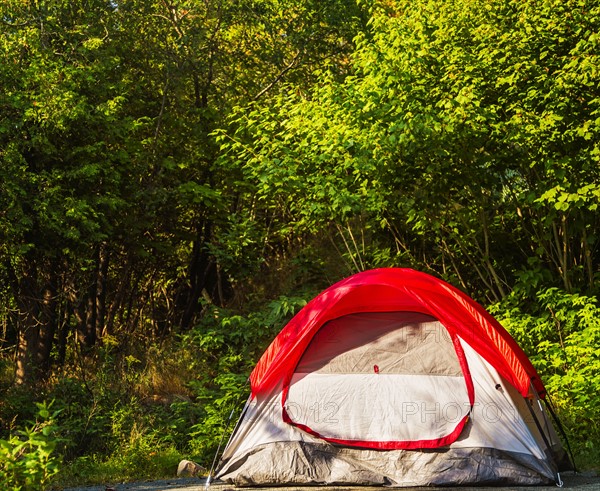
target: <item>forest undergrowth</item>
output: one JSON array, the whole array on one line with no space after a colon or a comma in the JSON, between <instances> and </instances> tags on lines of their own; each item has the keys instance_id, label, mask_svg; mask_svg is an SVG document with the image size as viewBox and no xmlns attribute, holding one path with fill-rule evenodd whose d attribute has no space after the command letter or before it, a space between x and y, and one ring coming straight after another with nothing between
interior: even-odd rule
<instances>
[{"instance_id":1,"label":"forest undergrowth","mask_svg":"<svg viewBox=\"0 0 600 491\"><path fill-rule=\"evenodd\" d=\"M5 469L0 483L4 489L36 489L40 484L58 486L105 483L174 476L180 459L194 460L209 470L220 440L227 437L248 395L247 377L253 365L271 339L294 313L306 303L306 297L282 297L245 316L223 308L209 307L203 321L187 333L148 345L142 337L126 343L112 343L108 340L92 354L81 356L74 348L69 365L35 389L11 385L9 365L3 367L0 406L2 440L0 460ZM600 354L592 347L600 345L600 309L593 298L550 289L538 294L534 311L524 312L518 305L516 295L490 309L523 347L542 376L565 429L579 470L597 470L600 459L600 434L595 423L600 417L600 396L593 378L600 368ZM29 481L22 479L24 472L32 476Z\"/></svg>"}]
</instances>

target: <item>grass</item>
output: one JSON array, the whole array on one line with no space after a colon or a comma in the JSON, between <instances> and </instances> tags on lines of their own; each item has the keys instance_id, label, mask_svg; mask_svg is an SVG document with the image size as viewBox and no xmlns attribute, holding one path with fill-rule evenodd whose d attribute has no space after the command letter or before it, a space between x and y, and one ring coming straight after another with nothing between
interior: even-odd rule
<instances>
[{"instance_id":1,"label":"grass","mask_svg":"<svg viewBox=\"0 0 600 491\"><path fill-rule=\"evenodd\" d=\"M128 482L142 480L152 480L172 477L176 475L178 464L184 457L176 448L167 448L156 451L150 451L143 455L137 452L129 452L124 455L115 455L108 457L101 455L82 456L62 467L53 484L57 488L120 482Z\"/></svg>"}]
</instances>

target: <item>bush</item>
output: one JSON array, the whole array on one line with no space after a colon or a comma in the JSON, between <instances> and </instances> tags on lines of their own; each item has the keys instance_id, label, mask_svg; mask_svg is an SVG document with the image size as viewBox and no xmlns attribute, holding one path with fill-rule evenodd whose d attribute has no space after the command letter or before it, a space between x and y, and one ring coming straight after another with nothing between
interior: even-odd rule
<instances>
[{"instance_id":1,"label":"bush","mask_svg":"<svg viewBox=\"0 0 600 491\"><path fill-rule=\"evenodd\" d=\"M292 297L282 296L263 307L245 316L236 314L229 310L214 307L211 313L205 317L201 323L182 337L182 344L193 353L194 371L199 375L188 384L195 396L195 401L203 410L203 417L191 427L189 449L191 458L209 468L219 445L233 428L250 390L247 379L257 360L274 336L296 312L306 304L304 296Z\"/></svg>"},{"instance_id":2,"label":"bush","mask_svg":"<svg viewBox=\"0 0 600 491\"><path fill-rule=\"evenodd\" d=\"M58 412L52 412L52 404L38 403L38 419L23 430L19 430L10 435L8 439L0 439L0 488L9 491L38 491L45 488L49 481L58 471L60 462L55 452L58 441L57 428L54 422Z\"/></svg>"},{"instance_id":3,"label":"bush","mask_svg":"<svg viewBox=\"0 0 600 491\"><path fill-rule=\"evenodd\" d=\"M600 323L600 307L596 298L565 292L555 287L538 291L534 302L516 301L515 296L508 298L503 305L497 305L492 309L498 319L507 329L525 351L538 371L572 438L579 465L585 467L597 467L600 460L600 430L597 425L600 415Z\"/></svg>"}]
</instances>

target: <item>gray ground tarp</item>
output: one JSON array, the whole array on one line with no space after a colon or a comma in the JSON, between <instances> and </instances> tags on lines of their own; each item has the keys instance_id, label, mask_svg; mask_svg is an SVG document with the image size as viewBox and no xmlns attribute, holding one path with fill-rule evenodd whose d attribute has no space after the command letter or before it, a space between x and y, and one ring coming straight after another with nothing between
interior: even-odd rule
<instances>
[{"instance_id":1,"label":"gray ground tarp","mask_svg":"<svg viewBox=\"0 0 600 491\"><path fill-rule=\"evenodd\" d=\"M555 481L552 471L530 455L513 453L489 448L461 449L436 449L417 451L406 451L400 450L386 451L383 459L380 451L338 447L327 444L297 442L274 442L255 448L243 457L224 463L218 477L225 481L238 486L322 484L327 485L379 485L395 487L460 485L528 485L549 484Z\"/></svg>"}]
</instances>

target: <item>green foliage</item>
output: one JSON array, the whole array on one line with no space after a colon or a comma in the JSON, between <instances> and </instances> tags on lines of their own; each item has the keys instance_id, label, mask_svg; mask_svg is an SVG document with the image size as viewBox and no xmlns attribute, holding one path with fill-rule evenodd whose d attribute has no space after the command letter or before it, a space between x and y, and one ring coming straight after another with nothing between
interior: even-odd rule
<instances>
[{"instance_id":1,"label":"green foliage","mask_svg":"<svg viewBox=\"0 0 600 491\"><path fill-rule=\"evenodd\" d=\"M252 368L272 338L295 313L307 303L304 297L291 297L281 296L261 309L243 316L223 309L213 308L200 324L182 337L182 343L190 348L194 354L193 371L198 374L195 380L189 382L197 404L203 406L204 416L190 428L190 453L196 460L209 468L220 441L233 427L249 393L248 377Z\"/></svg>"},{"instance_id":2,"label":"green foliage","mask_svg":"<svg viewBox=\"0 0 600 491\"><path fill-rule=\"evenodd\" d=\"M505 311L499 310L500 320L528 354L545 381L549 390L563 407L570 407L573 411L574 420L580 421L580 430L586 428L600 416L600 402L598 398L598 381L600 381L600 354L597 349L600 344L600 308L596 298L567 293L558 289L549 289L538 292L536 302L536 308L526 313L518 306Z\"/></svg>"},{"instance_id":3,"label":"green foliage","mask_svg":"<svg viewBox=\"0 0 600 491\"><path fill-rule=\"evenodd\" d=\"M64 365L67 336L76 332L88 350L104 335L130 333L141 326L161 335L178 326L189 328L200 314L202 290L218 304L230 297L229 282L247 249L258 247L251 229L238 236L237 231L247 226L248 209L232 212L233 195L224 196L222 183L232 182L231 175L213 166L219 149L212 133L234 106L277 93L284 79L302 88L312 84L315 69L328 64L338 75L344 71L354 36L364 20L362 11L353 0L320 3L312 0L206 1L182 0L173 5L157 0L4 1L0 5L0 162L0 277L2 285L0 319L6 319L7 343L24 345L18 352L16 377L18 383L32 383L45 377L51 364ZM240 228L227 227L227 215L239 216ZM247 260L254 269L260 260Z\"/></svg>"},{"instance_id":4,"label":"green foliage","mask_svg":"<svg viewBox=\"0 0 600 491\"><path fill-rule=\"evenodd\" d=\"M119 394L108 401L97 400L93 406L84 407L85 414L79 418L71 417L69 423L76 425L68 431L70 438L78 438L63 450L72 460L61 470L60 477L61 482L73 484L92 483L100 483L108 481L125 481L165 477L172 475L187 446L187 428L193 421L194 411L190 403L185 403L185 410L181 407L184 403L176 401L164 404Z\"/></svg>"},{"instance_id":5,"label":"green foliage","mask_svg":"<svg viewBox=\"0 0 600 491\"><path fill-rule=\"evenodd\" d=\"M66 375L51 379L33 393L30 388L16 387L3 392L0 401L0 420L12 426L22 426L36 407L36 401L41 398L53 400L56 444L55 453L64 463L55 479L64 484L83 484L165 477L174 475L179 460L189 453L190 429L204 414L203 408L191 399L192 392L185 387L187 383L197 375L191 371L190 352L166 343L159 349L153 346L122 354L115 353L115 346L105 348L95 361L89 361L83 366L73 366ZM10 428L0 428L2 435L9 434Z\"/></svg>"},{"instance_id":6,"label":"green foliage","mask_svg":"<svg viewBox=\"0 0 600 491\"><path fill-rule=\"evenodd\" d=\"M207 314L195 328L181 335L179 341L122 353L108 342L93 363L75 368L78 376L63 376L50 381L35 395L28 389L16 388L4 392L0 405L2 421L13 421L13 426L23 422L36 406L36 397L53 398L52 423L42 423L22 435L30 439L14 447L17 437L10 437L12 455L23 454L27 444L28 465L24 459L18 461L19 469L34 469L33 462L45 463L44 483L58 471L58 459L41 459L51 451L64 458L65 463L57 477L64 484L80 484L155 478L172 476L181 458L193 458L206 466L210 465L220 439L234 424L248 394L247 378L252 367L273 336L306 302L305 296L281 296L264 307L243 315L227 309L206 305ZM41 416L51 410L39 404Z\"/></svg>"},{"instance_id":7,"label":"green foliage","mask_svg":"<svg viewBox=\"0 0 600 491\"><path fill-rule=\"evenodd\" d=\"M112 467L114 476L126 481L142 478L156 478L171 474L181 458L181 454L173 440L178 436L170 426L176 423L175 418L166 414L159 418L154 414L143 414L142 411L149 411L140 401L130 400L114 408L110 413L110 428L108 432L103 433L103 437L111 440L109 458L104 461L104 467Z\"/></svg>"},{"instance_id":8,"label":"green foliage","mask_svg":"<svg viewBox=\"0 0 600 491\"><path fill-rule=\"evenodd\" d=\"M328 233L353 260L355 270L375 265L373 257L386 249L390 251L388 263L407 263L433 270L492 303L508 295L517 270L536 257L552 275L547 285L560 285L568 291L593 286L597 267L598 173L598 71L591 68L597 60L596 33L600 17L597 5L573 2L455 1L420 0L376 3L368 30L357 35L352 74L342 81L322 72L319 83L307 94L291 89L265 104L243 107L231 116L229 129L217 135L222 144L221 166L239 175L235 185L256 218L252 228L256 243L281 244L283 237ZM364 255L342 233L359 217L367 236Z\"/></svg>"},{"instance_id":9,"label":"green foliage","mask_svg":"<svg viewBox=\"0 0 600 491\"><path fill-rule=\"evenodd\" d=\"M123 454L113 454L109 456L99 454L82 456L61 469L59 479L62 485L104 484L108 482L123 482L158 479L172 477L176 471L178 463L183 459L183 455L173 447L153 446L156 442L149 438L147 441L139 442L134 446L127 448Z\"/></svg>"},{"instance_id":10,"label":"green foliage","mask_svg":"<svg viewBox=\"0 0 600 491\"><path fill-rule=\"evenodd\" d=\"M53 404L37 403L37 420L24 429L11 432L8 439L0 439L0 487L5 490L16 491L37 491L46 488L52 478L59 470L60 459L56 452L57 445L60 441L58 437L58 428L55 421L60 411L54 410Z\"/></svg>"},{"instance_id":11,"label":"green foliage","mask_svg":"<svg viewBox=\"0 0 600 491\"><path fill-rule=\"evenodd\" d=\"M544 381L550 396L555 403L571 435L574 445L582 459L581 465L598 464L591 457L597 457L600 434L595 423L600 417L600 325L600 307L597 298L567 293L558 289L553 288L539 291L533 304L525 305L516 295L494 308L495 315L509 331L528 355Z\"/></svg>"}]
</instances>

